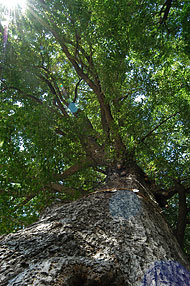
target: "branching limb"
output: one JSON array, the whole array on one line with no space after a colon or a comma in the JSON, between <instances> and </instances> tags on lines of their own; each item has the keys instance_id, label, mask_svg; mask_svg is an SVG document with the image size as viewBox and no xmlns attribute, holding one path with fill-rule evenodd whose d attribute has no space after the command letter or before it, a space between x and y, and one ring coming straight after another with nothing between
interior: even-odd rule
<instances>
[{"instance_id":1,"label":"branching limb","mask_svg":"<svg viewBox=\"0 0 190 286\"><path fill-rule=\"evenodd\" d=\"M160 207L164 208L168 207L168 200L172 198L177 192L178 191L174 188L168 190L158 189L154 192L154 196L157 202L160 206Z\"/></svg>"},{"instance_id":2,"label":"branching limb","mask_svg":"<svg viewBox=\"0 0 190 286\"><path fill-rule=\"evenodd\" d=\"M94 92L97 96L99 103L100 103L100 107L104 116L106 120L106 123L103 119L104 129L107 129L107 126L104 125L107 124L111 129L111 126L113 122L113 116L112 118L110 107L108 103L106 103L103 92L102 92L100 83L97 77L94 83L93 80L91 80L87 73L85 73L81 67L78 64L76 60L69 51L66 45L63 40L54 29L50 28L50 29L52 33L56 39L60 44L63 51L75 69L75 70L80 78L84 80Z\"/></svg>"},{"instance_id":3,"label":"branching limb","mask_svg":"<svg viewBox=\"0 0 190 286\"><path fill-rule=\"evenodd\" d=\"M91 72L90 73L92 77L92 79L85 71L84 73L83 66L85 65L84 61L82 64L78 62L76 57L70 52L68 47L65 38L62 33L62 31L59 35L59 29L54 21L51 17L48 17L48 21L50 21L50 24L48 26L49 30L53 35L60 45L64 54L65 54L68 59L74 68L79 77L80 78L84 80L94 92L96 95L100 105L102 120L102 124L103 130L107 130L107 136L109 136L109 130L111 131L114 139L116 148L118 153L122 152L123 153L125 149L125 147L114 123L114 120L112 116L111 109L109 104L106 100L103 92L101 88L101 84L97 74L96 73L94 68L94 70L93 77ZM76 44L78 45L77 50L81 49L81 47L79 47L79 42ZM93 65L91 63L91 66L89 66L90 70L91 70ZM89 65L90 65L90 57L88 61ZM47 22L46 25L47 27Z\"/></svg>"},{"instance_id":4,"label":"branching limb","mask_svg":"<svg viewBox=\"0 0 190 286\"><path fill-rule=\"evenodd\" d=\"M85 135L84 133L83 136L78 135L83 146L88 155L89 155L88 150L89 150L88 146L91 146L92 140L91 136L89 135L93 133L93 136L95 136L95 133L92 125L90 121L87 116L85 118L83 115L83 121L84 119L83 126L84 126L83 130L86 129L85 131ZM50 79L45 77L41 75L40 77L47 83L50 89L54 95L56 101L55 101L58 105L59 109L63 112L61 113L65 115L68 117L68 115L65 110L63 105L62 103L63 101L64 105L68 106L68 104L61 96L60 92L55 89L54 86L50 80ZM75 91L75 99L73 100L76 100L77 96L77 88L80 83L82 79L81 78L77 84ZM53 78L47 69L44 70L49 74L46 75L52 78L52 80L54 80ZM100 147L94 140L94 148L98 148ZM80 110L78 110L77 115L75 112L74 116L78 117L79 113L83 112ZM63 133L58 130L57 128L56 133L63 135ZM85 142L84 141L89 143L87 145L83 143ZM78 120L76 123L77 126L78 122Z\"/></svg>"}]
</instances>

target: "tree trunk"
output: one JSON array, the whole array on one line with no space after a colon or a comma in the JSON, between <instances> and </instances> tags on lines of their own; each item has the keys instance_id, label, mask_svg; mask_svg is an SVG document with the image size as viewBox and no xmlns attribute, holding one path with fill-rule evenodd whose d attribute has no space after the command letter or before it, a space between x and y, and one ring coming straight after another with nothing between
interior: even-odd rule
<instances>
[{"instance_id":1,"label":"tree trunk","mask_svg":"<svg viewBox=\"0 0 190 286\"><path fill-rule=\"evenodd\" d=\"M188 270L188 263L162 215L161 210L151 196L151 191L143 177L144 175L138 167L122 170L118 167L117 171L112 171L105 186L91 195L76 201L55 207L42 216L40 220L29 227L16 233L1 237L0 244L0 285L18 286L39 285L69 286L90 285L108 286L169 285L189 285L190 277Z\"/></svg>"}]
</instances>

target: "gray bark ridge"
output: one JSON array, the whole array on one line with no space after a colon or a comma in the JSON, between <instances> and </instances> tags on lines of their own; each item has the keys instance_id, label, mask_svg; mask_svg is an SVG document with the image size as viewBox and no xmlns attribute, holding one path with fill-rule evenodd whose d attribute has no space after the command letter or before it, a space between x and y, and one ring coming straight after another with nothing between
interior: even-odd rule
<instances>
[{"instance_id":1,"label":"gray bark ridge","mask_svg":"<svg viewBox=\"0 0 190 286\"><path fill-rule=\"evenodd\" d=\"M113 286L168 285L189 285L190 277L188 270L188 262L184 256L177 242L164 219L157 204L144 195L137 184L133 184L128 181L127 186L109 188L105 188L77 201L53 208L49 213L45 213L38 222L23 230L4 236L0 240L0 285L17 286L31 285L35 286L50 285L74 286L81 285ZM177 284L172 283L174 278ZM159 284L154 284L156 280Z\"/></svg>"}]
</instances>

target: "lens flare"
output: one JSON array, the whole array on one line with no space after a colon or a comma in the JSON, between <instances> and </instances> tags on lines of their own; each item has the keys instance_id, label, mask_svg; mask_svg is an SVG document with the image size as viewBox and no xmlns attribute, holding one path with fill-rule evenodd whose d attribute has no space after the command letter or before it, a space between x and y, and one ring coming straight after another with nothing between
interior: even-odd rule
<instances>
[{"instance_id":1,"label":"lens flare","mask_svg":"<svg viewBox=\"0 0 190 286\"><path fill-rule=\"evenodd\" d=\"M19 6L23 9L25 8L26 4L26 0L0 0L0 5L3 6L3 7L11 10L17 8L15 7Z\"/></svg>"},{"instance_id":2,"label":"lens flare","mask_svg":"<svg viewBox=\"0 0 190 286\"><path fill-rule=\"evenodd\" d=\"M14 21L16 17L16 12L18 8L20 13L21 11L21 14L25 14L27 6L26 4L27 0L0 0L0 23L3 27L4 30L3 33L4 53L5 52L8 38L9 30L9 24L13 21Z\"/></svg>"}]
</instances>

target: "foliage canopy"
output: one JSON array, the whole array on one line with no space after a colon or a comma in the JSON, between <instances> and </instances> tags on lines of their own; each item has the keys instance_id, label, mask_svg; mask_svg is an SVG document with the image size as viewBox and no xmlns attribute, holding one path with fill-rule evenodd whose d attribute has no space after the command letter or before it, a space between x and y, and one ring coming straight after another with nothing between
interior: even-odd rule
<instances>
[{"instance_id":1,"label":"foliage canopy","mask_svg":"<svg viewBox=\"0 0 190 286\"><path fill-rule=\"evenodd\" d=\"M1 77L0 114L0 211L1 233L17 230L35 220L43 208L57 199L65 200L74 199L94 188L105 179L108 170L116 161L120 162L128 157L133 156L141 167L157 185L172 197L168 213L171 223L180 207L180 200L173 196L180 193L176 190L176 184L182 186L185 194L185 208L189 208L190 177L189 170L190 146L190 98L189 94L190 82L189 58L190 6L189 1L115 0L29 0L27 11L22 15L19 7L12 13L1 6L1 19L6 20L8 15L8 24L1 23L1 63L0 67ZM186 224L188 221L188 212L186 212Z\"/></svg>"}]
</instances>

